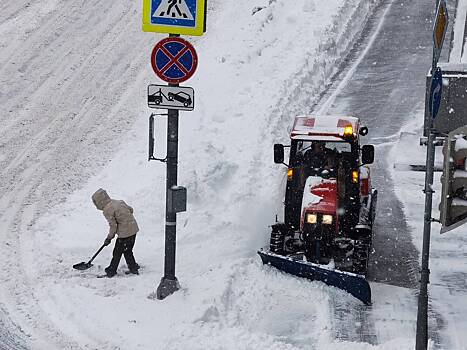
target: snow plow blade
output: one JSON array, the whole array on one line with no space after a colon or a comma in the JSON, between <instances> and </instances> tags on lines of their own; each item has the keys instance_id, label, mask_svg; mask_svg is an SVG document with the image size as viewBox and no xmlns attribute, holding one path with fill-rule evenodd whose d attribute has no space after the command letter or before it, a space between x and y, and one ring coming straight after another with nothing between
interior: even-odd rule
<instances>
[{"instance_id":1,"label":"snow plow blade","mask_svg":"<svg viewBox=\"0 0 467 350\"><path fill-rule=\"evenodd\" d=\"M323 282L330 286L333 286L341 289L349 293L366 304L371 304L371 290L369 284L363 276L348 272L343 271L326 269L321 265L300 260L295 260L291 258L273 253L268 251L260 250L258 252L264 264L267 264L287 273L300 277Z\"/></svg>"}]
</instances>

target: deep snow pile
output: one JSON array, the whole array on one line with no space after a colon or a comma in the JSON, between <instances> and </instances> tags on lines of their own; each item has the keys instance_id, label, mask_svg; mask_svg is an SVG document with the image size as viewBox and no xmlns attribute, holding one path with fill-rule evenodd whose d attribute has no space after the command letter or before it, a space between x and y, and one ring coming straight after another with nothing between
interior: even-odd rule
<instances>
[{"instance_id":1,"label":"deep snow pile","mask_svg":"<svg viewBox=\"0 0 467 350\"><path fill-rule=\"evenodd\" d=\"M177 275L182 286L181 291L161 302L146 298L156 288L162 275L164 219L165 167L157 163L147 163L147 117L151 111L145 109L145 83L156 82L148 65L138 68L139 85L135 88L133 80L119 100L107 102L126 105L119 107L139 117L120 143L121 147L111 163L30 228L34 233L34 242L23 246L21 253L37 305L65 336L85 348L170 349L249 349L258 348L285 349L342 348L333 319L336 313L346 313L335 306L357 308L359 304L344 292L284 275L261 265L255 249L267 244L269 236L268 226L281 211L283 170L272 164L272 143L284 140L294 115L288 111L308 111L308 105L293 99L296 89L307 89L312 102L327 83L375 4L369 0L301 0L292 2L285 0L240 0L233 2L210 1L208 31L204 37L193 39L200 59L197 75L188 83L196 89L196 111L181 115L179 183L189 189L189 212L178 215ZM98 257L94 268L81 274L71 270L71 265L89 257L105 238L106 222L91 204L90 195L99 187L105 187L113 197L124 199L133 206L141 228L134 254L142 267L141 276L124 277L122 269L119 277L107 280L95 278L111 257L109 248ZM392 325L390 305L386 302L375 306L378 315L370 327L362 320L349 320L348 328L376 327L382 349L411 348L412 330ZM386 293L384 288L376 287L382 300L399 295L397 287ZM368 349L375 347L364 343L347 343L345 348ZM163 139L163 120L159 119L159 141ZM133 26L139 26L140 14L135 10ZM139 48L138 55L150 52L150 45ZM145 33L140 33L141 42L149 42ZM94 74L105 68L97 63ZM128 40L123 33L114 40ZM160 141L159 155L165 153Z\"/></svg>"}]
</instances>

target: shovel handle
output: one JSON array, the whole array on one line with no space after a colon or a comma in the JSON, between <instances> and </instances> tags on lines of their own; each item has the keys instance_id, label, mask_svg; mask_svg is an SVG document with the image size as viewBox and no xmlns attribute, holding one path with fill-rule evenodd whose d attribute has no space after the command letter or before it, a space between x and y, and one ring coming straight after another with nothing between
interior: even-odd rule
<instances>
[{"instance_id":1,"label":"shovel handle","mask_svg":"<svg viewBox=\"0 0 467 350\"><path fill-rule=\"evenodd\" d=\"M87 264L91 264L92 262L103 249L106 245L105 244L105 242L93 256L89 261Z\"/></svg>"}]
</instances>

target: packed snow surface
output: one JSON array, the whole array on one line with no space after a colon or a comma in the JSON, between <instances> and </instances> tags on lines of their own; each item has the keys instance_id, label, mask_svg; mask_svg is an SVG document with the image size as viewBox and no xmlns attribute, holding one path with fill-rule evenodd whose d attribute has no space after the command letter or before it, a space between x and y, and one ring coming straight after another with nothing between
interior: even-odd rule
<instances>
[{"instance_id":1,"label":"packed snow surface","mask_svg":"<svg viewBox=\"0 0 467 350\"><path fill-rule=\"evenodd\" d=\"M429 328L440 333L441 337L439 342L442 349L466 349L467 339L466 331L467 327L467 287L467 239L465 233L465 225L440 235L441 224L433 222L431 233L430 260L430 283L428 287L431 307L429 313ZM405 208L405 212L412 230L415 245L421 249L422 245L424 220L424 196L423 189L425 172L396 171L392 175L399 180L396 183L396 191ZM419 138L422 132L423 111L418 111L403 128L399 140L393 149L389 163L396 163L425 164L426 154L426 148L419 146ZM439 218L438 202L440 204L441 188L440 173L435 173L432 218ZM440 146L436 154L436 162L443 159ZM456 199L454 205L465 205L464 201Z\"/></svg>"},{"instance_id":2,"label":"packed snow surface","mask_svg":"<svg viewBox=\"0 0 467 350\"><path fill-rule=\"evenodd\" d=\"M268 245L269 226L281 212L286 171L272 163L272 144L286 141L295 114L282 113L306 108L292 96L294 91L303 89L318 96L360 32L377 1L369 0L267 0L209 1L208 31L204 37L192 38L200 59L196 76L188 83L196 89L195 112L180 113L179 184L188 188L188 211L178 215L177 273L182 289L162 302L147 297L155 291L163 272L165 192L165 165L147 161L147 131L146 84L158 82L149 68L150 46L163 37L140 32L140 5L120 0L103 9L102 3L81 1L65 6L57 0L3 3L0 30L2 92L0 98L11 118L4 124L4 134L20 152L4 155L5 169L2 228L8 235L0 262L6 267L1 292L2 300L34 349L343 349L413 349L415 307L407 289L373 284L374 305L367 309L345 292L317 283L291 277L261 264L255 249ZM73 271L71 265L88 259L103 242L108 228L104 218L94 207L89 196L101 186L114 198L123 199L133 207L141 230L137 238L134 255L141 266L141 276L125 276L123 261L116 279L96 279L110 260L110 247L97 257L93 268L83 272ZM157 156L165 157L165 118L157 117ZM339 335L351 331L376 336L375 344L347 341ZM394 310L394 301L402 308Z\"/></svg>"}]
</instances>

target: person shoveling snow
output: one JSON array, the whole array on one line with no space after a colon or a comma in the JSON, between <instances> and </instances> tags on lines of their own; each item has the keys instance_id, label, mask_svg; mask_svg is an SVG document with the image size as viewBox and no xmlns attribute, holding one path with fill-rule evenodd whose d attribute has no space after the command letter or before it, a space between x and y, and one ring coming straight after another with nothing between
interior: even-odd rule
<instances>
[{"instance_id":1,"label":"person shoveling snow","mask_svg":"<svg viewBox=\"0 0 467 350\"><path fill-rule=\"evenodd\" d=\"M137 223L133 214L133 208L127 204L122 200L111 199L104 189L98 189L92 196L92 200L97 209L103 211L103 214L109 224L109 232L104 242L104 246L109 245L116 234L118 237L115 244L113 252L113 256L109 266L105 270L107 277L113 277L116 273L122 254L123 254L129 269L129 273L138 274L139 266L136 262L133 253L133 249L135 242L136 235L139 230Z\"/></svg>"}]
</instances>

